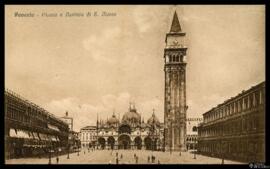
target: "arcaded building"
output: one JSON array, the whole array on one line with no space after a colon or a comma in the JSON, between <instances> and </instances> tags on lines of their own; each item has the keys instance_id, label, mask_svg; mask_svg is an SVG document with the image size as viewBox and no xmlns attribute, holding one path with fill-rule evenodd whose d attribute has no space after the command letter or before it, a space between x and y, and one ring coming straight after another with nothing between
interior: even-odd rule
<instances>
[{"instance_id":1,"label":"arcaded building","mask_svg":"<svg viewBox=\"0 0 270 169\"><path fill-rule=\"evenodd\" d=\"M187 125L186 123L187 128L186 143L187 150L195 150L197 149L198 137L198 127L201 122L202 124L203 119L201 118L187 118Z\"/></svg>"},{"instance_id":2,"label":"arcaded building","mask_svg":"<svg viewBox=\"0 0 270 169\"><path fill-rule=\"evenodd\" d=\"M133 107L130 106L129 110L123 115L121 119L114 114L106 121L102 120L97 120L97 142L96 146L100 149L139 149L158 150L162 150L163 146L163 125L155 115L154 110L151 116L145 123L140 114L137 111L134 105Z\"/></svg>"},{"instance_id":3,"label":"arcaded building","mask_svg":"<svg viewBox=\"0 0 270 169\"><path fill-rule=\"evenodd\" d=\"M30 101L15 93L9 90L5 90L4 97L5 95L5 101L4 105L5 111L4 113L5 117L5 155L6 159L13 158L30 157L39 155L43 155L47 153L52 150L56 151L61 147L63 151L67 148L68 138L69 131L68 124L63 121L47 111L43 108Z\"/></svg>"},{"instance_id":4,"label":"arcaded building","mask_svg":"<svg viewBox=\"0 0 270 169\"><path fill-rule=\"evenodd\" d=\"M248 162L265 162L265 81L259 84L241 92L236 96L229 99L203 114L203 123L198 128L198 149L199 153L216 157Z\"/></svg>"}]
</instances>

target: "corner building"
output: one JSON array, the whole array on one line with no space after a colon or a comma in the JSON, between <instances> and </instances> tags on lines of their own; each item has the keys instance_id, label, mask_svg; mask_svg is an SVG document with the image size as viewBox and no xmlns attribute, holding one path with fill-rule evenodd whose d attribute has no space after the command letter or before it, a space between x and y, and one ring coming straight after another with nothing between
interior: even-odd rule
<instances>
[{"instance_id":1,"label":"corner building","mask_svg":"<svg viewBox=\"0 0 270 169\"><path fill-rule=\"evenodd\" d=\"M222 103L203 114L203 123L200 124L198 128L198 149L199 153L215 157L247 162L265 162L265 81L245 91L243 91L239 94Z\"/></svg>"}]
</instances>

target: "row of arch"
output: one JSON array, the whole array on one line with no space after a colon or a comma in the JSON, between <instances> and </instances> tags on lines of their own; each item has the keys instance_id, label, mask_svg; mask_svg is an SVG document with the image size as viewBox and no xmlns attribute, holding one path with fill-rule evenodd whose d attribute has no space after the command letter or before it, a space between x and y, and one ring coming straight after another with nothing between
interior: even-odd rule
<instances>
[{"instance_id":1,"label":"row of arch","mask_svg":"<svg viewBox=\"0 0 270 169\"><path fill-rule=\"evenodd\" d=\"M168 56L169 60L168 58L169 62L183 62L183 56L175 55L177 56L174 55L172 56Z\"/></svg>"},{"instance_id":2,"label":"row of arch","mask_svg":"<svg viewBox=\"0 0 270 169\"><path fill-rule=\"evenodd\" d=\"M195 137L189 137L185 140L188 141L193 141L193 142L197 141L197 138Z\"/></svg>"},{"instance_id":3,"label":"row of arch","mask_svg":"<svg viewBox=\"0 0 270 169\"><path fill-rule=\"evenodd\" d=\"M101 149L105 149L106 147L106 146L111 149L115 149L116 145L117 147L117 149L131 149L131 146L136 149L142 149L143 147L148 150L157 149L157 146L159 142L159 139L151 139L149 136L143 139L139 136L135 137L133 143L129 135L123 134L118 137L117 144L115 138L111 136L107 138L107 143L104 137L99 137L98 140L98 144Z\"/></svg>"}]
</instances>

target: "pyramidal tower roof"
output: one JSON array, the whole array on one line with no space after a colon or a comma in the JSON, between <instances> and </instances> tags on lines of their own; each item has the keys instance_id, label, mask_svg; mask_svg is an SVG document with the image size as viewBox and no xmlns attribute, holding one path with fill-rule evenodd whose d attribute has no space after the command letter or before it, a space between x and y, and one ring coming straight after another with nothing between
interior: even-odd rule
<instances>
[{"instance_id":1,"label":"pyramidal tower roof","mask_svg":"<svg viewBox=\"0 0 270 169\"><path fill-rule=\"evenodd\" d=\"M182 31L178 17L176 11L175 11L172 23L171 27L170 32L181 32Z\"/></svg>"}]
</instances>

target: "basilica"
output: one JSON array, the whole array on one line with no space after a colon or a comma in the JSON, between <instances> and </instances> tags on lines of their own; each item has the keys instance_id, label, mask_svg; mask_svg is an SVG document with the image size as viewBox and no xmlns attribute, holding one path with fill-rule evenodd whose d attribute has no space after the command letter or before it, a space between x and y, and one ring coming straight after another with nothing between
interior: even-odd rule
<instances>
[{"instance_id":1,"label":"basilica","mask_svg":"<svg viewBox=\"0 0 270 169\"><path fill-rule=\"evenodd\" d=\"M134 149L161 150L163 146L164 140L163 142L164 134L163 125L156 116L154 110L150 118L145 122L142 118L140 113L136 111L135 105L130 105L129 109L122 117L122 119L115 117L117 116L113 113L111 117L105 121L103 120L97 120L96 137L96 141L95 145L96 145L98 149Z\"/></svg>"}]
</instances>

